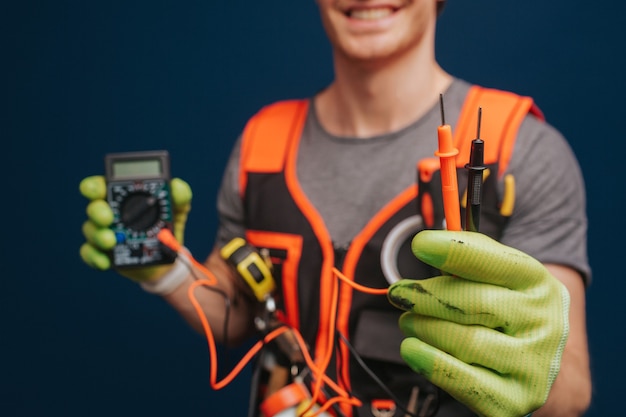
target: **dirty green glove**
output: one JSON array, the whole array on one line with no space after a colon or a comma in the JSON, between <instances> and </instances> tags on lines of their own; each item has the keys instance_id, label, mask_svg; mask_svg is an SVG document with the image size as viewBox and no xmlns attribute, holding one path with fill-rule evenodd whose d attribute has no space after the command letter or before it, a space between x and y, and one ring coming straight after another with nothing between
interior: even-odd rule
<instances>
[{"instance_id":1,"label":"dirty green glove","mask_svg":"<svg viewBox=\"0 0 626 417\"><path fill-rule=\"evenodd\" d=\"M407 311L400 317L400 326L406 337L401 344L401 355L410 367L482 416L495 417L518 417L526 415L544 404L552 384L560 368L561 357L568 334L569 293L563 284L551 275L540 262L520 251L503 245L484 235L472 232L430 231L418 232L412 243L412 250L419 259L443 271L444 275L424 280L402 280L389 287L388 298L393 305Z\"/></svg>"},{"instance_id":2,"label":"dirty green glove","mask_svg":"<svg viewBox=\"0 0 626 417\"><path fill-rule=\"evenodd\" d=\"M106 184L104 176L91 176L83 179L79 187L81 194L90 201L86 209L88 220L82 225L82 231L86 241L80 248L80 256L87 265L99 270L107 270L111 268L111 262L107 252L113 249L116 244L116 237L110 226L114 220L112 211L106 200ZM189 184L179 178L173 178L170 183L173 212L173 224L174 234L179 243L183 243L185 226L191 206L192 193ZM157 280L172 268L172 264L146 267L120 269L116 270L122 275L135 281L143 282Z\"/></svg>"}]
</instances>

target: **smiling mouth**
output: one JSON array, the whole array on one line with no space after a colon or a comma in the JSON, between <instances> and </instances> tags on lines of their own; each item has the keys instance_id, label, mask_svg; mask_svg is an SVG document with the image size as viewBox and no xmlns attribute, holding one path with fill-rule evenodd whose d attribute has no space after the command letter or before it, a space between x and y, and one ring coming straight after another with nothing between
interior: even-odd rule
<instances>
[{"instance_id":1,"label":"smiling mouth","mask_svg":"<svg viewBox=\"0 0 626 417\"><path fill-rule=\"evenodd\" d=\"M346 15L350 18L358 20L375 20L384 18L393 14L395 10L388 7L382 8L358 9L354 9L347 11Z\"/></svg>"}]
</instances>

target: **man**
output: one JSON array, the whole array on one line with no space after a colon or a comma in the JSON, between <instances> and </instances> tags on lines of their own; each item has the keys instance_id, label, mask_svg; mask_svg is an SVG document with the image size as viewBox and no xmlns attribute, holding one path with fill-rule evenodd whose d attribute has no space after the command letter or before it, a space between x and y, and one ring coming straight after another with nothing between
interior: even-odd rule
<instances>
[{"instance_id":1,"label":"man","mask_svg":"<svg viewBox=\"0 0 626 417\"><path fill-rule=\"evenodd\" d=\"M324 272L327 263L349 272L350 278L380 288L388 283L368 276L381 267L377 237L398 225L387 220L368 235L380 213L415 183L415 163L434 154L437 146L432 136L441 122L438 104L443 93L447 120L457 121L470 86L445 72L435 60L435 23L444 2L433 0L368 1L317 0L321 18L332 46L335 77L332 83L300 108L304 118L279 167L269 171L250 169L246 158L256 146L245 134L237 143L225 174L218 201L220 228L214 249L205 264L218 280L218 286L232 300L227 329L223 330L225 311L224 297L214 292L196 292L218 341L236 343L251 334L258 307L247 294L236 271L220 256L220 249L234 237L243 237L259 248L280 249L287 255L274 266L283 266L279 285L288 322L299 327L317 361L324 355L322 330L330 316L326 312L330 282ZM524 415L543 403L543 392L534 393L541 401L525 401L535 389L536 374L545 374L547 401L533 416L580 416L588 407L591 392L585 322L585 284L590 274L586 259L586 224L582 181L575 159L559 134L530 114L522 121L507 172L513 173L517 182L515 210L495 238L544 263L546 269L533 269L532 277L519 281L515 263L497 255L493 264L502 266L506 278L483 278L490 275L471 261L438 260L437 248L458 243L486 249L485 257L501 248L471 235L449 232L419 233L414 249L419 259L454 275L423 281L399 281L389 290L391 303L414 313L404 315L400 325L408 337L402 346L402 357L413 369L407 377L406 367L375 347L376 335L368 334L374 323L386 323L381 329L396 328L397 314L387 323L388 312L396 309L383 299L342 289L337 322L339 352L330 359L329 373L365 405L354 409L340 408L347 415L382 415L374 400L390 398L354 360L359 356L389 385L400 393L393 407L397 416L411 410L409 393L419 392L422 403L432 386L418 378L421 373L459 401L451 400L445 392L434 391L439 397L439 416L473 415L462 403L481 415ZM430 293L450 310L462 311L454 294L479 294L489 294L494 287L506 287L518 296L507 306L522 305L529 294L542 293L541 299L515 318L521 323L533 322L536 313L544 327L510 330L504 324L491 326L499 333L526 341L541 333L540 340L518 345L510 351L494 349L487 362L510 354L512 364L486 365L467 358L472 347L495 336L477 337L484 322L467 322L435 312L438 329L459 322L471 343L460 347L425 331L429 327L419 294ZM172 266L118 272L142 283L146 290L160 295L200 331L200 322L186 292L200 272L179 262ZM89 243L81 249L82 258L91 265L106 270L110 265L102 253L113 246L105 221L98 216L108 208L93 209L85 234ZM184 183L173 181L173 197L179 211L177 237L180 241L192 193ZM551 327L568 305L561 302L559 279L569 294L569 336L561 357L568 324ZM92 178L81 185L83 194L95 200L103 197L103 182ZM286 264L299 235L303 237L292 281L287 281ZM543 176L527 173L521 162L546 157ZM516 353L524 349L549 357L535 368L523 354L516 363ZM419 267L414 278L427 278L440 272ZM560 358L560 371L553 384L547 368L557 369ZM295 282L302 287L290 294L287 287ZM293 243L280 247L278 236ZM469 381L485 381L482 387L465 383ZM393 339L394 330L379 337ZM426 412L435 413L435 408L421 405ZM483 397L475 398L467 391L480 392ZM435 349L431 362L422 362ZM491 369L484 377L479 368ZM347 351L349 340L356 351ZM373 241L374 255L367 251Z\"/></svg>"}]
</instances>

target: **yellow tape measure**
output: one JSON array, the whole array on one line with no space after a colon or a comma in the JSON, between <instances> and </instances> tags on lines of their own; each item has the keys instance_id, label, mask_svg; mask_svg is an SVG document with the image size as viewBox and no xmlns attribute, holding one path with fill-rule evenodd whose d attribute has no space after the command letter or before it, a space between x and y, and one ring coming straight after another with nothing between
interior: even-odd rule
<instances>
[{"instance_id":1,"label":"yellow tape measure","mask_svg":"<svg viewBox=\"0 0 626 417\"><path fill-rule=\"evenodd\" d=\"M239 274L246 282L253 292L255 296L259 301L264 302L269 295L275 290L275 283L270 266L260 254L254 246L248 244L244 239L237 237L230 241L221 249L220 254L222 258L235 267Z\"/></svg>"}]
</instances>

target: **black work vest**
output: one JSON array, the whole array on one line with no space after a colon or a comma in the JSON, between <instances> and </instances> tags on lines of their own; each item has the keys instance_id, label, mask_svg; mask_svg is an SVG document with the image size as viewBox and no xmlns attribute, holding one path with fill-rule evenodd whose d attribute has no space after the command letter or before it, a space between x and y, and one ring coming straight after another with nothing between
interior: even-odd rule
<instances>
[{"instance_id":1,"label":"black work vest","mask_svg":"<svg viewBox=\"0 0 626 417\"><path fill-rule=\"evenodd\" d=\"M416 182L397 196L372 218L346 249L333 247L330 237L319 214L304 195L296 176L297 149L309 104L306 100L281 101L263 108L248 123L243 135L240 166L240 188L245 210L247 241L259 248L268 248L278 283L278 304L286 322L301 332L314 358L322 355L333 334L328 327L333 325L331 297L337 279L332 270L336 266L348 278L368 287L385 288L397 277L420 279L438 275L437 271L417 260L411 253L410 242L415 233L424 228L441 228L443 220L438 157L417 162ZM514 197L514 179L504 177L519 125L529 111L542 117L531 99L506 92L474 86L469 91L455 130L455 147L459 150L457 170L460 185L465 183L464 163L469 159L470 142L476 131L476 112L479 107L489 111L489 121L481 123L481 137L491 139L485 146L485 162L490 174L484 179L481 232L498 239L513 206L507 193ZM355 347L357 351L395 392L412 388L398 369L406 369L409 379L417 376L404 365L399 354L399 344L403 337L396 323L401 312L391 305L385 296L366 294L340 284L335 327ZM334 356L328 374L365 402L381 395L354 360L345 344L339 343L339 355ZM498 180L507 183L503 199L497 191ZM464 189L460 187L461 204Z\"/></svg>"}]
</instances>

